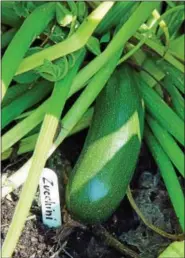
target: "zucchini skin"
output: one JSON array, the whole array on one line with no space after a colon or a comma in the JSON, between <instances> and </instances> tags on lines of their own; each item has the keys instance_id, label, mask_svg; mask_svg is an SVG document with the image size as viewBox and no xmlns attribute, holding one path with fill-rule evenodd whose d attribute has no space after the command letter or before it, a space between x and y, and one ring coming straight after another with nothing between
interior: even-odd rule
<instances>
[{"instance_id":1,"label":"zucchini skin","mask_svg":"<svg viewBox=\"0 0 185 258\"><path fill-rule=\"evenodd\" d=\"M96 102L94 116L83 149L75 166L69 177L69 181L66 190L66 201L67 207L71 214L77 219L85 223L99 223L106 220L116 209L126 193L127 187L132 177L138 157L141 145L141 140L143 132L144 116L144 110L140 96L138 92L132 76L131 68L125 65L118 68L113 74L105 87L98 97Z\"/></svg>"}]
</instances>

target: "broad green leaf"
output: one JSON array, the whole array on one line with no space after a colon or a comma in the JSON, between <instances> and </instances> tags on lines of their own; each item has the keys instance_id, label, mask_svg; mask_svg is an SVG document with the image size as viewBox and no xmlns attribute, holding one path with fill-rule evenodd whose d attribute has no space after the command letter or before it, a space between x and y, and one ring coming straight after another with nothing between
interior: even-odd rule
<instances>
[{"instance_id":1,"label":"broad green leaf","mask_svg":"<svg viewBox=\"0 0 185 258\"><path fill-rule=\"evenodd\" d=\"M55 82L62 79L67 73L68 71L69 66L68 61L66 57L66 56L63 57L58 59L53 62L49 61L50 60L45 60L43 65L42 66L35 69L38 73L39 75L45 79L50 81Z\"/></svg>"}]
</instances>

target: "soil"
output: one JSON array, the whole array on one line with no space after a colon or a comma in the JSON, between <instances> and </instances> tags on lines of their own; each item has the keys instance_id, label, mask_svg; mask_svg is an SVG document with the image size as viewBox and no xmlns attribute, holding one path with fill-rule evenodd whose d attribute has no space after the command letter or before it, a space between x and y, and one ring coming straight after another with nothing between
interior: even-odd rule
<instances>
[{"instance_id":1,"label":"soil","mask_svg":"<svg viewBox=\"0 0 185 258\"><path fill-rule=\"evenodd\" d=\"M67 223L63 222L63 227L59 229L48 229L42 222L41 211L39 201L39 192L38 192L31 209L30 214L23 231L13 257L16 258L45 258L49 257L58 258L65 258L69 257L78 258L129 258L130 256L122 253L104 242L101 238L94 233L94 227L86 226L79 224L72 220ZM145 145L143 145L140 155L139 161L131 185L134 195L138 205L146 217L149 213L148 219L152 218L151 222L169 232L178 232L179 228L170 203L164 186L161 180L156 166L152 158ZM112 216L103 226L110 234L133 250L139 254L141 258L156 258L159 252L167 246L170 242L169 240L156 234L147 228L141 221L135 212L131 207L126 196L116 211ZM73 167L78 157L84 142L86 131L83 132L69 138L60 147L58 151L63 159L62 163L67 165L67 170ZM20 190L16 190L6 198L2 200L1 237L4 240L14 212L15 207L19 196ZM24 160L8 168L9 171L13 171L20 167ZM3 162L2 167L6 168L7 162ZM28 159L28 156L23 157Z\"/></svg>"}]
</instances>

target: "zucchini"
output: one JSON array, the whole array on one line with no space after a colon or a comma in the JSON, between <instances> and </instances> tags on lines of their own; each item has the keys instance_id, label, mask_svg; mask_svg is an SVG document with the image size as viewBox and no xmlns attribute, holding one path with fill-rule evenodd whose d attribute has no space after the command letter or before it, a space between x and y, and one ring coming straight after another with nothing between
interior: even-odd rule
<instances>
[{"instance_id":1,"label":"zucchini","mask_svg":"<svg viewBox=\"0 0 185 258\"><path fill-rule=\"evenodd\" d=\"M80 156L74 168L69 177L69 181L66 190L66 201L67 207L71 214L77 219L86 223L98 223L107 219L116 209L126 193L127 187L132 177L138 157L141 145L141 140L143 132L144 116L144 110L140 96L135 86L130 68L124 65L119 67L113 74L105 87L98 97L95 106L95 111L90 129Z\"/></svg>"}]
</instances>

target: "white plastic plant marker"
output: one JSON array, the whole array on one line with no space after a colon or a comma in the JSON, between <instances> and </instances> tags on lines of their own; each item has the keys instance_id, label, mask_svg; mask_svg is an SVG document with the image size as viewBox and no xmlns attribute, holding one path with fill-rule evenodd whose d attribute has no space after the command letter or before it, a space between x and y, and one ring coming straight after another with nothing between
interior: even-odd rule
<instances>
[{"instance_id":1,"label":"white plastic plant marker","mask_svg":"<svg viewBox=\"0 0 185 258\"><path fill-rule=\"evenodd\" d=\"M41 176L39 185L40 189L40 194L42 210L42 215L43 223L49 227L52 228L56 228L61 226L61 216L60 201L59 194L58 179L56 173L52 170L48 168L44 168L44 169Z\"/></svg>"}]
</instances>

